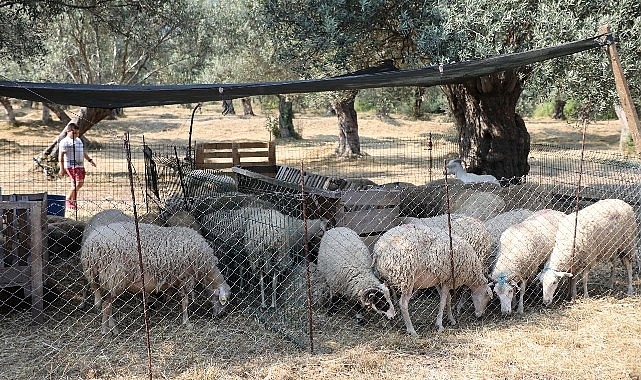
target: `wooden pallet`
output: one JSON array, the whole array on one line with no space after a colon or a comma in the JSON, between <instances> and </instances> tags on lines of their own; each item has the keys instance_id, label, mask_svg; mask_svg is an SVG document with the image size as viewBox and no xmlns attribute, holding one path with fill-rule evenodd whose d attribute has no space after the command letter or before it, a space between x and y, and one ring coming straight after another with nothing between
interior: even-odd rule
<instances>
[{"instance_id":1,"label":"wooden pallet","mask_svg":"<svg viewBox=\"0 0 641 380\"><path fill-rule=\"evenodd\" d=\"M276 165L275 143L271 142L222 142L202 143L196 144L195 165L195 169L226 169L241 165L257 166L258 165Z\"/></svg>"}]
</instances>

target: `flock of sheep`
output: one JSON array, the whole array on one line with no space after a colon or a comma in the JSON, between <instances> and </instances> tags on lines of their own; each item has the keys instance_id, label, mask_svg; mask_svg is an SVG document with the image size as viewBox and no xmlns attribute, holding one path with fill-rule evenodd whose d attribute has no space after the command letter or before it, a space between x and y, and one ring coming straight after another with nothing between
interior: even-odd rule
<instances>
[{"instance_id":1,"label":"flock of sheep","mask_svg":"<svg viewBox=\"0 0 641 380\"><path fill-rule=\"evenodd\" d=\"M388 319L395 318L398 309L409 335L417 335L409 314L409 301L417 290L435 287L441 296L435 326L443 331L443 316L445 312L451 325L456 323L452 309L452 291L459 288L469 289L470 295L461 295L457 309L471 298L476 317L483 315L491 297L498 296L503 314L510 314L514 307L522 315L527 284L540 281L544 304L551 303L560 280L568 276L574 299L577 277L582 276L585 297L589 272L600 262L621 260L627 269L628 294L632 294L632 264L637 258L637 225L634 211L630 205L619 199L604 199L571 214L549 209L535 211L517 209L484 218L462 208L453 213L427 218L404 218L402 224L391 228L382 234L371 249L355 231L345 227L331 227L322 219L304 221L267 208L253 206L214 211L198 225L207 227L203 234L190 227L162 227L147 223L137 223L118 210L107 210L97 214L87 223L83 236L80 257L85 278L94 295L94 305L102 310L102 334L117 332L112 312L113 300L124 292L160 292L170 288L177 288L182 296L183 324L189 324L188 309L195 286L199 284L206 288L214 313L220 313L232 301L232 289L223 273L230 273L221 264L217 241L231 241L241 245L248 271L258 279L261 307L276 307L279 281L291 267L304 242L320 239L314 266L318 282L327 292L327 297L341 296L358 304L357 321L364 321L363 313L372 310ZM268 306L267 294L268 282L272 298ZM519 293L517 307L515 293Z\"/></svg>"}]
</instances>

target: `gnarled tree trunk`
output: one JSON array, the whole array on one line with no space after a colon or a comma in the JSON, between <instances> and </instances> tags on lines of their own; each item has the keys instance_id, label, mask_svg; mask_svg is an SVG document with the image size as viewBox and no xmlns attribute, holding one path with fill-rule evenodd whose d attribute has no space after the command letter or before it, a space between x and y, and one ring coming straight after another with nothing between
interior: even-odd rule
<instances>
[{"instance_id":1,"label":"gnarled tree trunk","mask_svg":"<svg viewBox=\"0 0 641 380\"><path fill-rule=\"evenodd\" d=\"M291 101L287 97L282 95L278 95L279 102L278 110L279 108L279 138L289 138L300 139L300 135L296 132L293 123L293 106Z\"/></svg>"},{"instance_id":2,"label":"gnarled tree trunk","mask_svg":"<svg viewBox=\"0 0 641 380\"><path fill-rule=\"evenodd\" d=\"M422 115L421 107L423 102L423 96L425 93L425 87L416 87L414 90L414 100L412 110L412 116L415 118L420 118Z\"/></svg>"},{"instance_id":3,"label":"gnarled tree trunk","mask_svg":"<svg viewBox=\"0 0 641 380\"><path fill-rule=\"evenodd\" d=\"M0 97L0 104L2 104L6 111L8 116L9 120L13 126L17 126L17 122L14 110L9 99L9 98L2 96L4 97Z\"/></svg>"},{"instance_id":4,"label":"gnarled tree trunk","mask_svg":"<svg viewBox=\"0 0 641 380\"><path fill-rule=\"evenodd\" d=\"M255 116L254 112L253 111L251 100L251 98L241 98L241 102L243 107L244 115L247 116Z\"/></svg>"},{"instance_id":5,"label":"gnarled tree trunk","mask_svg":"<svg viewBox=\"0 0 641 380\"><path fill-rule=\"evenodd\" d=\"M526 68L521 68L470 80L465 83L443 86L455 119L456 127L459 134L459 151L461 158L465 160L468 172L493 175L500 180L505 179L513 183L520 183L521 177L528 174L530 167L527 161L530 149L530 137L523 120L516 112L516 104L522 92L522 84L530 71Z\"/></svg>"},{"instance_id":6,"label":"gnarled tree trunk","mask_svg":"<svg viewBox=\"0 0 641 380\"><path fill-rule=\"evenodd\" d=\"M360 142L358 127L357 114L354 107L355 98L358 92L357 90L343 91L340 96L336 98L332 101L332 106L336 113L339 126L339 138L338 145L336 149L336 154L341 157L352 158L357 157L361 155Z\"/></svg>"}]
</instances>

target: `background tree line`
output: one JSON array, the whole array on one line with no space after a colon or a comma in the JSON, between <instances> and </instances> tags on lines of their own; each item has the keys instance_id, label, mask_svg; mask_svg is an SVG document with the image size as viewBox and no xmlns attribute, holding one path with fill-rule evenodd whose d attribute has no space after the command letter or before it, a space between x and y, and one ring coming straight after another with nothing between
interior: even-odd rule
<instances>
[{"instance_id":1,"label":"background tree line","mask_svg":"<svg viewBox=\"0 0 641 380\"><path fill-rule=\"evenodd\" d=\"M0 48L1 80L16 80L111 84L243 83L329 77L362 70L383 71L452 63L535 49L595 36L600 25L609 24L614 32L632 94L640 94L641 75L637 67L640 57L641 9L633 0L611 1L578 0L565 2L545 0L464 1L308 0L293 1L275 0L242 1L186 0L114 0L92 1L69 0L64 1L5 1L0 3ZM449 111L459 135L461 157L469 164L469 171L490 173L498 177L517 178L528 173L529 135L522 116L531 113L538 103L570 104L575 117L589 120L611 114L618 100L607 55L598 48L577 54L437 88L392 88L289 96L285 93L275 99L281 114L278 134L283 137L296 137L291 121L292 103L333 111L337 118L339 135L336 153L349 158L360 156L357 109L375 109L381 117L402 110L420 118L425 111ZM83 133L99 121L105 112L85 109L73 117L85 121ZM61 105L47 104L62 120L69 119Z\"/></svg>"}]
</instances>

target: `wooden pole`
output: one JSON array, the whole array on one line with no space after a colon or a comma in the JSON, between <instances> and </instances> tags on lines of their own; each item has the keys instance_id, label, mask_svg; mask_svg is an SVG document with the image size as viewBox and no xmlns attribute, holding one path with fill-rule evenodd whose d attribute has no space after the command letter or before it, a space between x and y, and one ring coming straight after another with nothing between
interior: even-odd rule
<instances>
[{"instance_id":1,"label":"wooden pole","mask_svg":"<svg viewBox=\"0 0 641 380\"><path fill-rule=\"evenodd\" d=\"M606 45L606 49L610 58L612 68L616 87L620 100L623 109L627 120L630 132L632 136L637 154L641 154L641 127L638 115L636 111L624 73L621 64L619 55L614 42L613 42ZM599 34L611 33L610 25L604 25L599 28Z\"/></svg>"}]
</instances>

